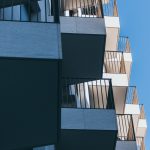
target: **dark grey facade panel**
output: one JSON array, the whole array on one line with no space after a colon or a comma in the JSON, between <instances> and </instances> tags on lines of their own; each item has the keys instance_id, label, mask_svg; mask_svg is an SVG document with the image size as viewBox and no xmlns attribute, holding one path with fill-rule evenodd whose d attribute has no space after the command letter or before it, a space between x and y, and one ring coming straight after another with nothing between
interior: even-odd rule
<instances>
[{"instance_id":1,"label":"dark grey facade panel","mask_svg":"<svg viewBox=\"0 0 150 150\"><path fill-rule=\"evenodd\" d=\"M92 150L90 149L99 150L115 150L116 140L117 135L117 131L98 130L92 131L94 130L61 130L61 137L59 145L59 150Z\"/></svg>"},{"instance_id":2,"label":"dark grey facade panel","mask_svg":"<svg viewBox=\"0 0 150 150\"><path fill-rule=\"evenodd\" d=\"M103 65L104 58L105 44L106 36L104 35L100 35L80 34L71 34L63 33L61 34L62 42L62 50L63 54L62 67L62 75L63 77L82 78L96 78L100 79L102 77Z\"/></svg>"}]
</instances>

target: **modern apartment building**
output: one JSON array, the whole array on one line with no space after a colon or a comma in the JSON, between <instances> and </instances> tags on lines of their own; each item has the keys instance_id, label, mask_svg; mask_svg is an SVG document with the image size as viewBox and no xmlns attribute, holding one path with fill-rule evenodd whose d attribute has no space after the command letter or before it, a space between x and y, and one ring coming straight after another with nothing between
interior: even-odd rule
<instances>
[{"instance_id":1,"label":"modern apartment building","mask_svg":"<svg viewBox=\"0 0 150 150\"><path fill-rule=\"evenodd\" d=\"M116 0L0 0L0 92L0 150L97 150L145 150L144 140L146 134L147 124L144 109L144 105L140 104L136 87L130 85L130 77L132 62L132 56L129 38L120 35L120 24L117 4Z\"/></svg>"}]
</instances>

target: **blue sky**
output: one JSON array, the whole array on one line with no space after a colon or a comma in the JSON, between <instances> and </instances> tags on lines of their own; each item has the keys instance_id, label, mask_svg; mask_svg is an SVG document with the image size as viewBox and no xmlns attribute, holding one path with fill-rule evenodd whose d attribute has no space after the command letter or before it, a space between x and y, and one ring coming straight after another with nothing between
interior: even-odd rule
<instances>
[{"instance_id":1,"label":"blue sky","mask_svg":"<svg viewBox=\"0 0 150 150\"><path fill-rule=\"evenodd\" d=\"M146 115L148 122L148 126L150 123L150 0L118 0L118 6L121 25L121 35L124 35L129 37L130 38L132 54L133 58L132 71L130 84L132 85L136 85L137 86L139 99L141 104L144 103L146 114ZM146 148L150 150L150 129L148 129L146 139Z\"/></svg>"}]
</instances>

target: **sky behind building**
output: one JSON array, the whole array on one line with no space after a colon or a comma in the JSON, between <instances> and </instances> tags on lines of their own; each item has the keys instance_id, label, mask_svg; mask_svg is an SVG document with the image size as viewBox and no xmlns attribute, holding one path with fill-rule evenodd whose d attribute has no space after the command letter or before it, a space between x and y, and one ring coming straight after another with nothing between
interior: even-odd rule
<instances>
[{"instance_id":1,"label":"sky behind building","mask_svg":"<svg viewBox=\"0 0 150 150\"><path fill-rule=\"evenodd\" d=\"M138 90L138 94L140 102L140 104L144 104L145 108L148 125L150 124L150 98L149 100L150 94L150 15L150 0L141 0L143 1L137 0L118 0L118 6L120 18L121 26L121 35L128 36L129 36L131 44L131 49L133 58L132 71L130 83L130 85L136 85ZM148 128L146 139L146 150L150 149L150 129Z\"/></svg>"}]
</instances>

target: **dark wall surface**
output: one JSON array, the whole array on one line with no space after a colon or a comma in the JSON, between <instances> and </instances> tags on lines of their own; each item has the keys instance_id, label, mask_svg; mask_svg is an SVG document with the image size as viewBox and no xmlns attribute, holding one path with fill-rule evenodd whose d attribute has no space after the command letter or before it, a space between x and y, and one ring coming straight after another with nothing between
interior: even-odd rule
<instances>
[{"instance_id":1,"label":"dark wall surface","mask_svg":"<svg viewBox=\"0 0 150 150\"><path fill-rule=\"evenodd\" d=\"M117 131L110 130L104 131L106 130L61 130L61 138L59 146L59 150L94 150L115 150L116 141L117 135Z\"/></svg>"},{"instance_id":2,"label":"dark wall surface","mask_svg":"<svg viewBox=\"0 0 150 150\"><path fill-rule=\"evenodd\" d=\"M47 145L51 144L56 143L57 139L57 120L58 111L57 107L58 97L58 60L27 59L5 58L0 58L0 150L18 150L30 147L34 147L42 145Z\"/></svg>"},{"instance_id":3,"label":"dark wall surface","mask_svg":"<svg viewBox=\"0 0 150 150\"><path fill-rule=\"evenodd\" d=\"M62 67L62 71L63 77L83 78L98 78L98 79L102 77L103 64L104 58L105 44L105 40L106 36L104 35L100 35L80 34L75 34L63 33L61 34L62 40L62 48L63 56Z\"/></svg>"}]
</instances>

